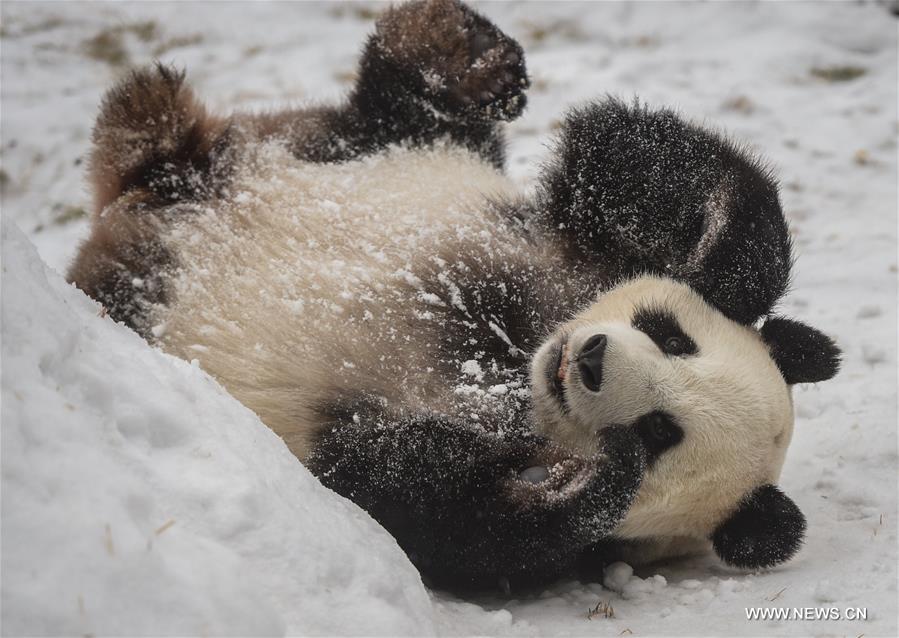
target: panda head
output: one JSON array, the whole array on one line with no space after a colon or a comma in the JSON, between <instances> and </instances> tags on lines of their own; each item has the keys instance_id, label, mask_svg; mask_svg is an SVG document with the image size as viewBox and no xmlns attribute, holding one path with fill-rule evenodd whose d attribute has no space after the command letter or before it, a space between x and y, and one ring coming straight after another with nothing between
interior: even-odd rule
<instances>
[{"instance_id":1,"label":"panda head","mask_svg":"<svg viewBox=\"0 0 899 638\"><path fill-rule=\"evenodd\" d=\"M659 277L643 277L627 282L601 295L594 304L558 328L533 356L531 374L536 421L543 434L578 453L588 455L597 452L602 429L615 424L636 424L650 447L660 452L650 465L631 509L614 534L620 538L698 537L712 539L719 556L733 565L752 567L771 565L791 557L800 544L805 522L795 505L775 488L794 427L790 384L832 378L839 365L839 351L830 339L804 324L784 319L769 319L760 331L727 318L687 285Z\"/></svg>"}]
</instances>

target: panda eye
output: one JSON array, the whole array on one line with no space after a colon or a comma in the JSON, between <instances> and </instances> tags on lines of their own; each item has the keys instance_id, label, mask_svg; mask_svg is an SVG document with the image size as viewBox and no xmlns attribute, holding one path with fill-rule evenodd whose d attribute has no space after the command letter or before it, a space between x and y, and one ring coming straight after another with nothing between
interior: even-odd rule
<instances>
[{"instance_id":1,"label":"panda eye","mask_svg":"<svg viewBox=\"0 0 899 638\"><path fill-rule=\"evenodd\" d=\"M638 433L649 450L655 453L659 453L678 444L684 437L683 431L672 416L664 412L656 411L644 415L638 419L636 425Z\"/></svg>"},{"instance_id":2,"label":"panda eye","mask_svg":"<svg viewBox=\"0 0 899 638\"><path fill-rule=\"evenodd\" d=\"M665 341L664 350L667 354L678 356L684 353L684 344L681 338L674 336L669 338Z\"/></svg>"},{"instance_id":3,"label":"panda eye","mask_svg":"<svg viewBox=\"0 0 899 638\"><path fill-rule=\"evenodd\" d=\"M669 311L657 308L647 307L640 307L636 311L632 320L632 327L643 332L652 339L660 350L666 355L679 357L697 354L698 349L695 343L683 330L675 318Z\"/></svg>"},{"instance_id":4,"label":"panda eye","mask_svg":"<svg viewBox=\"0 0 899 638\"><path fill-rule=\"evenodd\" d=\"M659 415L653 415L649 420L649 433L654 440L661 442L667 441L669 437L669 431L667 428L667 424L665 419Z\"/></svg>"}]
</instances>

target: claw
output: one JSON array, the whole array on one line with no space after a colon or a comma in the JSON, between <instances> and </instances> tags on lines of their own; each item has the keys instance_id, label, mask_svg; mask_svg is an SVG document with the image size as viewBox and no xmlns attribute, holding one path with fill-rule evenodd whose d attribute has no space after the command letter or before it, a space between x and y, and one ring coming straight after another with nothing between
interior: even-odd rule
<instances>
[{"instance_id":1,"label":"claw","mask_svg":"<svg viewBox=\"0 0 899 638\"><path fill-rule=\"evenodd\" d=\"M490 86L491 91L496 94L499 94L503 88L503 83L498 80L492 80Z\"/></svg>"},{"instance_id":2,"label":"claw","mask_svg":"<svg viewBox=\"0 0 899 638\"><path fill-rule=\"evenodd\" d=\"M494 94L488 91L482 91L480 94L480 99L482 103L485 103L489 102L494 99Z\"/></svg>"}]
</instances>

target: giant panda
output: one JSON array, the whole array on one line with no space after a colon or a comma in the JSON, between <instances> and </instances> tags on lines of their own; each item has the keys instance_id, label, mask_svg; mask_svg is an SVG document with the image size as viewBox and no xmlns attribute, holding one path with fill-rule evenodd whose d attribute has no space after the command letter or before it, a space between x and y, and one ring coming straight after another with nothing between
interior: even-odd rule
<instances>
[{"instance_id":1,"label":"giant panda","mask_svg":"<svg viewBox=\"0 0 899 638\"><path fill-rule=\"evenodd\" d=\"M94 129L90 173L96 204L91 234L78 251L68 278L120 320L166 352L198 363L275 431L322 483L359 504L392 533L425 578L439 587L526 586L620 557L648 560L711 546L726 563L743 568L770 567L791 558L801 543L806 523L796 505L775 486L794 427L790 386L829 379L838 369L839 351L830 338L797 321L770 315L790 280L791 245L772 175L745 150L669 111L607 98L570 110L534 192L525 196L503 174L503 124L523 112L529 83L521 46L458 0L419 0L388 9L363 48L356 85L343 104L257 114L214 115L196 99L180 71L164 66L134 71L106 94Z\"/></svg>"}]
</instances>

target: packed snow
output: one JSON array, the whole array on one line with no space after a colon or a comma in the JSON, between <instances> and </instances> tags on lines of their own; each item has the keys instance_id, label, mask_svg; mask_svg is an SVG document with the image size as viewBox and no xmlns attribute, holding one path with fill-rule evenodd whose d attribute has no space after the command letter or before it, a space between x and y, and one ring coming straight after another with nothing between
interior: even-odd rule
<instances>
[{"instance_id":1,"label":"packed snow","mask_svg":"<svg viewBox=\"0 0 899 638\"><path fill-rule=\"evenodd\" d=\"M416 572L392 538L359 508L321 486L264 424L196 366L147 347L135 333L104 318L98 306L43 265L27 237L3 222L3 426L2 433L3 631L7 634L125 635L198 634L210 635L349 634L419 635L433 632L432 606Z\"/></svg>"},{"instance_id":2,"label":"packed snow","mask_svg":"<svg viewBox=\"0 0 899 638\"><path fill-rule=\"evenodd\" d=\"M781 182L783 203L792 226L798 259L792 289L780 309L834 336L844 351L844 367L836 380L795 391L797 425L781 483L810 521L805 547L792 562L770 571L745 574L706 556L634 569L623 563L608 566L601 584L564 581L525 597L483 596L466 600L426 589L393 540L359 508L323 488L262 423L197 367L153 350L61 278L86 227L89 196L82 182L90 129L102 91L128 66L157 58L187 67L190 80L214 109L260 108L302 100L337 99L352 80L354 59L382 4L33 3L4 2L2 6L2 460L2 630L4 634L136 634L751 635L897 635L897 381L896 370L897 32L895 19L877 3L603 3L510 3L481 5L483 11L524 46L533 83L528 111L509 127L509 173L525 189L531 184L565 108L607 92L676 107L695 120L723 128L767 157ZM747 609L759 607L840 611L839 619L747 620ZM867 620L844 618L854 608L865 608Z\"/></svg>"}]
</instances>

